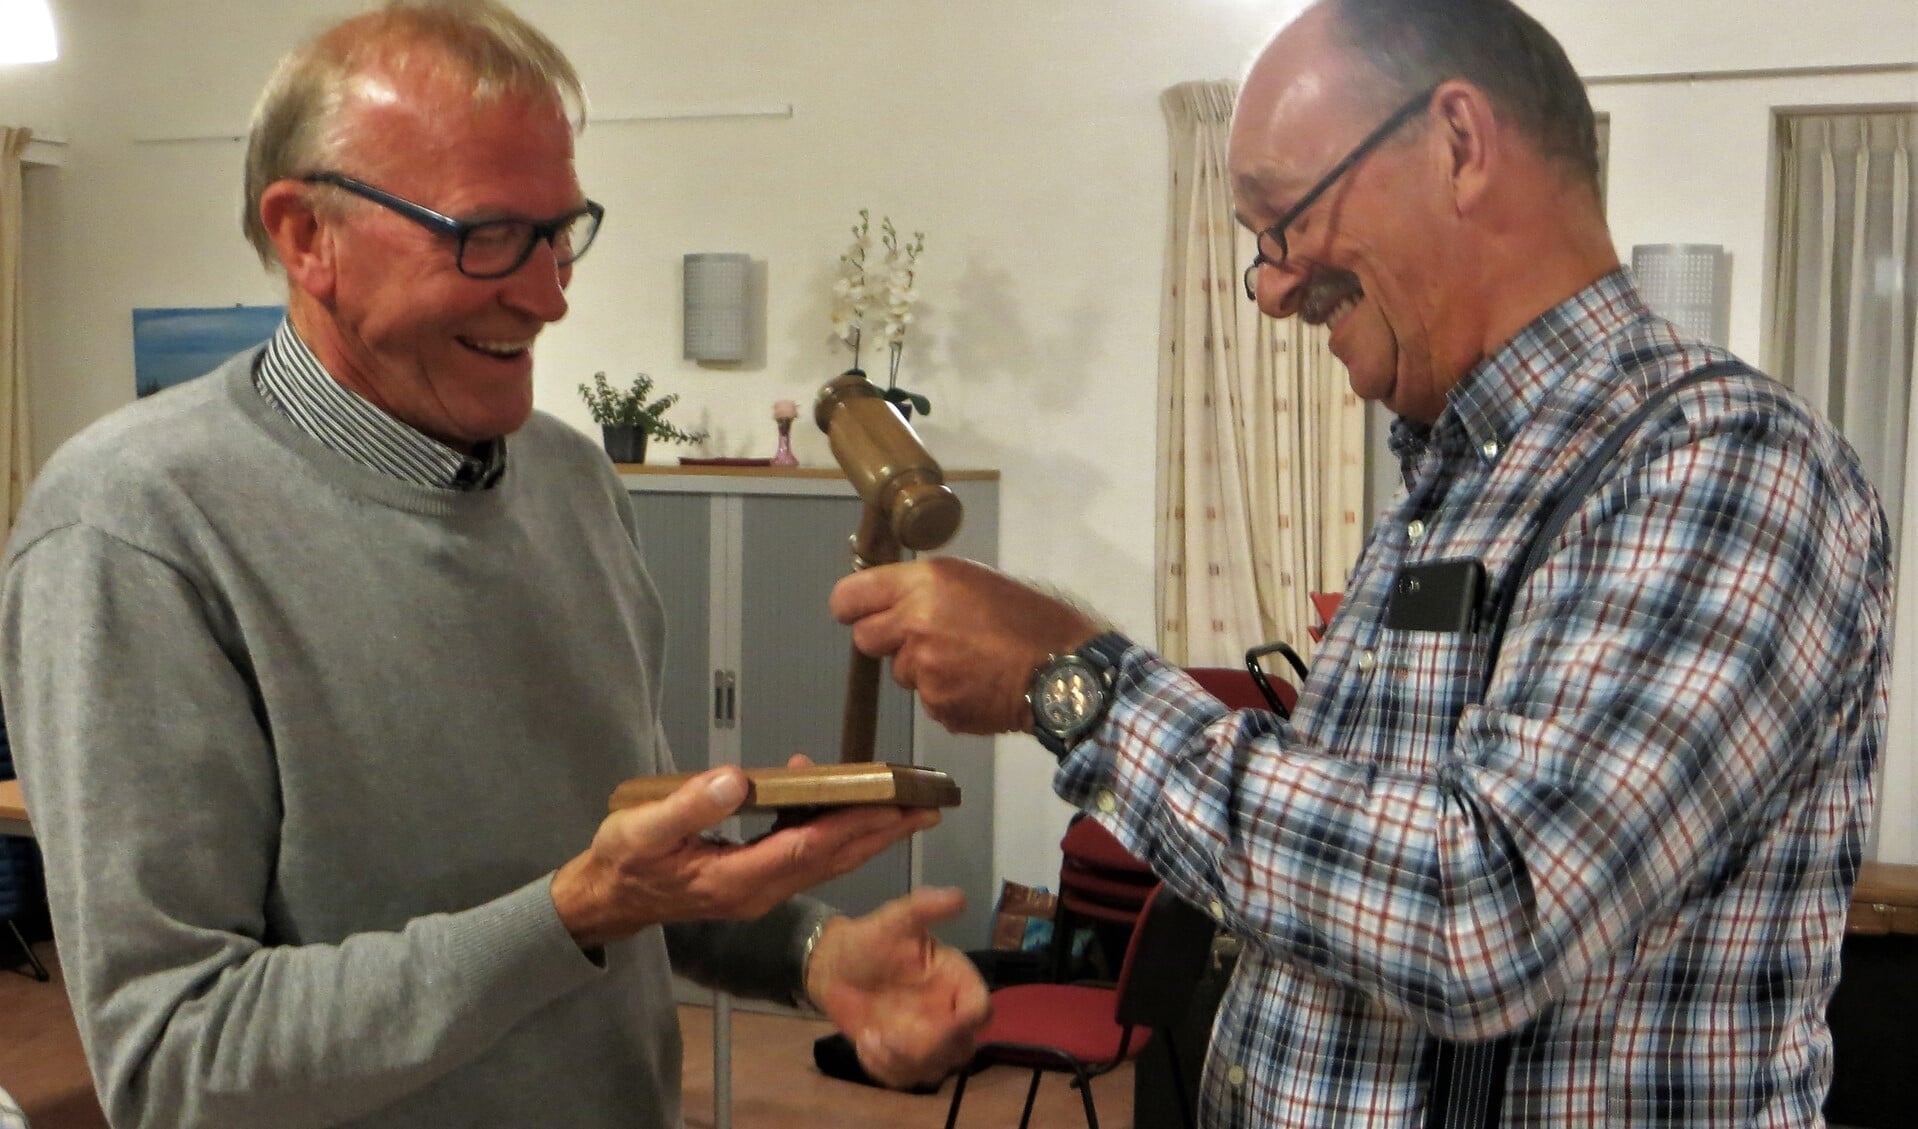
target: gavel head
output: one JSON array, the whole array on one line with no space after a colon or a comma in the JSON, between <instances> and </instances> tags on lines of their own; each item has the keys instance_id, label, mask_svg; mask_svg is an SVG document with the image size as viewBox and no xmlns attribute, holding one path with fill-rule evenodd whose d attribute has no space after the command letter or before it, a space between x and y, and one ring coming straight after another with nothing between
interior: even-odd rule
<instances>
[{"instance_id":1,"label":"gavel head","mask_svg":"<svg viewBox=\"0 0 1918 1129\"><path fill-rule=\"evenodd\" d=\"M942 471L901 415L856 368L832 379L820 391L815 404L815 418L845 474L867 505L884 515L897 542L906 549L933 550L949 542L961 524L962 508L957 496L944 484Z\"/></svg>"}]
</instances>

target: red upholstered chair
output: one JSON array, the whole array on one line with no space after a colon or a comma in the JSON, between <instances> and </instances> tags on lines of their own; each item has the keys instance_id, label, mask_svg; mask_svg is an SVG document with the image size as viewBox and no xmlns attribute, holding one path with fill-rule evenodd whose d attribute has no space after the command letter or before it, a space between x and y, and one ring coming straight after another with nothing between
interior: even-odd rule
<instances>
[{"instance_id":1,"label":"red upholstered chair","mask_svg":"<svg viewBox=\"0 0 1918 1129\"><path fill-rule=\"evenodd\" d=\"M1214 922L1163 887L1155 886L1141 909L1115 985L1045 984L1012 985L992 992L992 1017L980 1038L980 1047L957 1079L945 1129L955 1129L969 1076L994 1065L1014 1065L1033 1071L1019 1129L1027 1129L1042 1076L1048 1071L1068 1074L1080 1092L1090 1129L1098 1127L1090 1080L1137 1056L1154 1036L1171 1041L1170 1028L1184 1018L1210 955ZM1190 1122L1190 1104L1175 1074L1179 1104Z\"/></svg>"},{"instance_id":2,"label":"red upholstered chair","mask_svg":"<svg viewBox=\"0 0 1918 1129\"><path fill-rule=\"evenodd\" d=\"M1273 690L1280 695L1281 710L1275 710L1271 702L1261 694L1253 675L1244 669L1229 667L1187 667L1186 672L1204 689L1231 710L1259 709L1288 714L1297 694L1288 683L1281 682L1274 685Z\"/></svg>"},{"instance_id":3,"label":"red upholstered chair","mask_svg":"<svg viewBox=\"0 0 1918 1129\"><path fill-rule=\"evenodd\" d=\"M1282 642L1272 642L1247 650L1244 668L1222 667L1187 667L1187 672L1209 693L1233 710L1254 709L1268 710L1287 718L1296 704L1299 685L1303 684L1307 671L1306 664L1294 649ZM1284 658L1296 677L1296 683L1283 679L1274 681L1260 661L1272 653Z\"/></svg>"},{"instance_id":4,"label":"red upholstered chair","mask_svg":"<svg viewBox=\"0 0 1918 1129\"><path fill-rule=\"evenodd\" d=\"M1076 815L1059 843L1062 851L1058 905L1053 924L1053 943L1050 959L1052 980L1070 979L1069 970L1073 963L1073 939L1079 925L1089 923L1103 953L1109 953L1115 961L1125 949L1137 917L1158 882L1148 867L1092 818ZM1106 970L1095 973L1110 979L1109 964L1097 966Z\"/></svg>"},{"instance_id":5,"label":"red upholstered chair","mask_svg":"<svg viewBox=\"0 0 1918 1129\"><path fill-rule=\"evenodd\" d=\"M1315 642L1322 641L1325 633L1342 603L1342 593L1334 592L1310 592L1309 600L1319 618L1319 623L1308 627L1308 631Z\"/></svg>"},{"instance_id":6,"label":"red upholstered chair","mask_svg":"<svg viewBox=\"0 0 1918 1129\"><path fill-rule=\"evenodd\" d=\"M1153 883L1148 866L1128 850L1100 824L1088 817L1075 817L1059 843L1065 862L1093 871L1119 876L1132 876L1145 884L1139 891L1139 903L1143 905L1143 896Z\"/></svg>"}]
</instances>

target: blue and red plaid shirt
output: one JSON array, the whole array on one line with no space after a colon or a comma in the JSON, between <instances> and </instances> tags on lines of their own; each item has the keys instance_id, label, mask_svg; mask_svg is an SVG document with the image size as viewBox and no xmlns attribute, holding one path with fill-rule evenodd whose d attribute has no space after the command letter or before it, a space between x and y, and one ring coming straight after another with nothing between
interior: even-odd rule
<instances>
[{"instance_id":1,"label":"blue and red plaid shirt","mask_svg":"<svg viewBox=\"0 0 1918 1129\"><path fill-rule=\"evenodd\" d=\"M1218 1018L1201 1103L1207 1127L1417 1126L1427 1096L1420 1055L1433 1035L1471 1041L1517 1032L1503 1114L1505 1126L1805 1126L1817 1124L1832 1065L1824 1009L1836 981L1845 912L1872 806L1871 778L1886 724L1890 571L1888 531L1874 493L1836 431L1776 384L1743 371L1692 385L1646 423L1520 589L1489 685L1483 634L1398 631L1383 626L1387 589L1401 566L1464 556L1483 561L1492 591L1511 583L1544 503L1651 391L1724 356L1651 314L1620 270L1549 311L1463 379L1430 429L1400 423L1393 435L1409 492L1373 531L1291 720L1222 710L1178 670L1136 645L1124 654L1108 719L1064 760L1055 784L1245 944Z\"/></svg>"}]
</instances>

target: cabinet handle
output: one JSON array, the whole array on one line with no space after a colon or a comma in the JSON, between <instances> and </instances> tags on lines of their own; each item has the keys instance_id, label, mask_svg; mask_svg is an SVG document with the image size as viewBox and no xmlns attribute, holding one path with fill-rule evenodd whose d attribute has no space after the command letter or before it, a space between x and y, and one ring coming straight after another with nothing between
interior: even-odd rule
<instances>
[{"instance_id":1,"label":"cabinet handle","mask_svg":"<svg viewBox=\"0 0 1918 1129\"><path fill-rule=\"evenodd\" d=\"M715 728L726 729L734 727L736 720L736 674L730 670L716 669L713 673L713 709L712 720Z\"/></svg>"}]
</instances>

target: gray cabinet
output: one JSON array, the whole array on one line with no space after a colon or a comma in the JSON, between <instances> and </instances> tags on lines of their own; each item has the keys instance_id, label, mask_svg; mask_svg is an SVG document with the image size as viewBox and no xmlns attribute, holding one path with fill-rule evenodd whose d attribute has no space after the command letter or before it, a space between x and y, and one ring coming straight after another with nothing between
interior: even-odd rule
<instances>
[{"instance_id":1,"label":"gray cabinet","mask_svg":"<svg viewBox=\"0 0 1918 1129\"><path fill-rule=\"evenodd\" d=\"M623 479L631 493L647 564L668 611L668 637L661 721L682 771L732 762L750 768L781 766L794 751L824 762L837 760L851 633L833 620L826 604L832 586L850 567L849 538L858 526L862 503L838 474L804 469L750 472L626 467ZM882 677L876 755L879 760L926 765L952 774L963 790L963 802L936 829L888 851L860 870L820 887L815 894L849 913L863 913L919 884L959 886L969 896L966 915L941 930L942 938L961 948L986 947L992 910L993 746L989 739L952 736L919 712L911 696ZM952 472L947 477L966 508L963 528L944 552L995 563L998 525L996 472ZM770 817L750 817L738 830L748 837L766 829Z\"/></svg>"}]
</instances>

